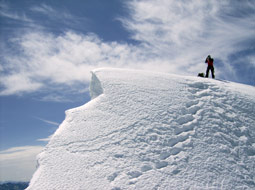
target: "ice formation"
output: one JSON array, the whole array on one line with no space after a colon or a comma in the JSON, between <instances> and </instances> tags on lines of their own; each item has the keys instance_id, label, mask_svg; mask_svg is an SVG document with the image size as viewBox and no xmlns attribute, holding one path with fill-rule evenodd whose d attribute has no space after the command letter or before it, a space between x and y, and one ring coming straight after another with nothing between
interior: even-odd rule
<instances>
[{"instance_id":1,"label":"ice formation","mask_svg":"<svg viewBox=\"0 0 255 190\"><path fill-rule=\"evenodd\" d=\"M46 147L38 156L38 168L31 181L28 190L68 190L107 189L111 190L126 189L226 189L255 189L255 87L224 81L194 77L186 77L168 74L116 69L99 69L93 71L90 89L92 100L83 106L66 111L66 118L55 133Z\"/></svg>"}]
</instances>

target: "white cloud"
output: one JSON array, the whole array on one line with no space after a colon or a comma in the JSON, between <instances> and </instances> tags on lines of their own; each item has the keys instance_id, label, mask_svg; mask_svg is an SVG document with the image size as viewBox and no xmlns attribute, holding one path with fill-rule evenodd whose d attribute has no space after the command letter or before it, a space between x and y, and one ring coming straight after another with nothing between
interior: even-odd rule
<instances>
[{"instance_id":1,"label":"white cloud","mask_svg":"<svg viewBox=\"0 0 255 190\"><path fill-rule=\"evenodd\" d=\"M0 95L7 95L14 94L18 92L29 92L37 90L43 85L39 83L38 83L27 76L27 73L16 73L14 74L0 77L1 79L1 80L0 84L6 88L0 92Z\"/></svg>"},{"instance_id":2,"label":"white cloud","mask_svg":"<svg viewBox=\"0 0 255 190\"><path fill-rule=\"evenodd\" d=\"M6 181L29 181L31 178L36 168L36 163L37 165L36 158L37 154L38 154L42 151L43 147L41 146L25 146L21 147L14 147L6 150L0 151L0 180L1 182Z\"/></svg>"}]
</instances>

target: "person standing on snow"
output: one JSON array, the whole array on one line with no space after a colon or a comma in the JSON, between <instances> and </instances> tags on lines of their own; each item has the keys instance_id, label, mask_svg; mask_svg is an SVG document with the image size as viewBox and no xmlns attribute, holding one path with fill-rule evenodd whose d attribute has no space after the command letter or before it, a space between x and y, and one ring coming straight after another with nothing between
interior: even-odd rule
<instances>
[{"instance_id":1,"label":"person standing on snow","mask_svg":"<svg viewBox=\"0 0 255 190\"><path fill-rule=\"evenodd\" d=\"M213 65L214 59L210 57L212 56L208 55L205 61L205 63L208 63L208 66L206 72L206 76L204 77L208 78L209 72L209 70L211 70L212 76L212 78L215 78L214 71L214 66Z\"/></svg>"}]
</instances>

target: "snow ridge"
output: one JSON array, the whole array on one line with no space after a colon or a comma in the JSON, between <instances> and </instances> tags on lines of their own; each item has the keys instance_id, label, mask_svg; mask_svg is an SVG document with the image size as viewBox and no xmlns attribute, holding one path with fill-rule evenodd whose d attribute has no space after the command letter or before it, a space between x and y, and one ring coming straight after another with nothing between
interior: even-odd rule
<instances>
[{"instance_id":1,"label":"snow ridge","mask_svg":"<svg viewBox=\"0 0 255 190\"><path fill-rule=\"evenodd\" d=\"M255 183L255 92L254 87L216 80L138 71L111 69L99 69L92 72L92 79L90 88L93 100L83 106L68 111L66 118L45 149L38 157L39 167L30 183L28 190L46 189L108 189L112 190L127 189L243 189L255 189Z\"/></svg>"}]
</instances>

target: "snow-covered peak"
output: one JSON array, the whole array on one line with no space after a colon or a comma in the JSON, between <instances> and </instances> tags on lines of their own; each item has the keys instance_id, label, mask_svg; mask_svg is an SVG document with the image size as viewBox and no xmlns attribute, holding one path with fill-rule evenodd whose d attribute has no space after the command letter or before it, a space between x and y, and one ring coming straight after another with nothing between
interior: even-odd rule
<instances>
[{"instance_id":1,"label":"snow-covered peak","mask_svg":"<svg viewBox=\"0 0 255 190\"><path fill-rule=\"evenodd\" d=\"M193 77L186 77L168 74L129 70L111 69L99 69L93 71L90 89L92 100L83 106L66 111L66 118L54 135L44 150L38 157L39 166L30 183L28 190L67 189L83 190L92 189L177 189L255 189L255 87L223 81Z\"/></svg>"}]
</instances>

